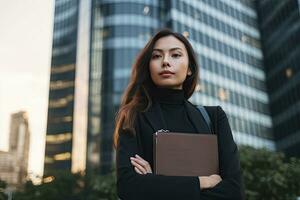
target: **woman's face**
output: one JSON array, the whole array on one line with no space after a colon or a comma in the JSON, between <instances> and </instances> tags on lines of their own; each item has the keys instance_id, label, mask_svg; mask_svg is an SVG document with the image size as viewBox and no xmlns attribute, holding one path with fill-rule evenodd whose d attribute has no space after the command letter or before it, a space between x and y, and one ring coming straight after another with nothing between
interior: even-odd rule
<instances>
[{"instance_id":1,"label":"woman's face","mask_svg":"<svg viewBox=\"0 0 300 200\"><path fill-rule=\"evenodd\" d=\"M191 75L191 71L188 67L188 54L186 49L183 43L174 36L167 36L161 38L157 40L154 46L149 66L150 68L150 74L153 81L156 86L161 87L175 89L181 89L184 81L187 75Z\"/></svg>"}]
</instances>

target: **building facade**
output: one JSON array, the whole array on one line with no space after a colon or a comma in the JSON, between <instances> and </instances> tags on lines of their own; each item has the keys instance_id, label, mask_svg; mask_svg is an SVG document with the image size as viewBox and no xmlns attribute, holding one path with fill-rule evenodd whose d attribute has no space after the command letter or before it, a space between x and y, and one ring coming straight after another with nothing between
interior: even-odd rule
<instances>
[{"instance_id":1,"label":"building facade","mask_svg":"<svg viewBox=\"0 0 300 200\"><path fill-rule=\"evenodd\" d=\"M178 1L172 1L172 8L170 13L173 29L179 32L187 34L190 41L194 47L199 59L200 67L200 83L199 87L200 91L195 93L191 99L195 104L214 105L221 105L226 112L229 119L235 140L239 144L276 149L272 139L272 122L270 116L268 104L269 101L265 83L265 74L263 66L263 57L260 42L260 36L259 27L257 21L257 15L254 1L235 1L215 0L217 1L204 0L200 1L180 0Z\"/></svg>"},{"instance_id":2,"label":"building facade","mask_svg":"<svg viewBox=\"0 0 300 200\"><path fill-rule=\"evenodd\" d=\"M55 11L52 52L48 115L47 124L46 147L44 173L51 174L52 170L62 169L76 172L85 170L86 156L87 120L88 81L89 59L89 39L90 31L89 26L90 22L90 8L89 1L67 0L58 0L55 4Z\"/></svg>"},{"instance_id":3,"label":"building facade","mask_svg":"<svg viewBox=\"0 0 300 200\"><path fill-rule=\"evenodd\" d=\"M108 171L112 165L113 159L112 137L114 126L114 118L120 103L121 96L128 82L132 63L134 62L134 58L150 37L158 28L165 26L166 1L139 0L137 1L119 1L95 0L92 7L91 46L91 58L89 104L89 124L88 155L92 152L92 148L99 145L99 164L102 172ZM95 160L91 159L89 161L90 166L95 166Z\"/></svg>"},{"instance_id":4,"label":"building facade","mask_svg":"<svg viewBox=\"0 0 300 200\"><path fill-rule=\"evenodd\" d=\"M274 130L274 137L278 150L284 151L289 156L300 156L300 125L299 121L300 117L300 59L300 1L298 0L274 1L266 0L264 1L257 1L257 5L259 16L259 21L262 34L262 40L264 55L264 64L266 71L266 81L270 99L270 107Z\"/></svg>"},{"instance_id":5,"label":"building facade","mask_svg":"<svg viewBox=\"0 0 300 200\"><path fill-rule=\"evenodd\" d=\"M16 113L12 114L11 119L10 125L9 142L9 147L8 152L4 152L0 151L0 179L7 182L8 186L13 188L17 187L26 182L28 167L29 148L30 140L30 136L27 113L23 111Z\"/></svg>"},{"instance_id":6,"label":"building facade","mask_svg":"<svg viewBox=\"0 0 300 200\"><path fill-rule=\"evenodd\" d=\"M61 168L72 169L76 162L73 155L86 155L85 160L79 169L99 169L104 173L110 170L114 160L114 152L112 146L112 138L115 114L119 106L121 97L129 79L133 62L140 49L144 47L149 38L160 28L167 27L186 36L194 47L200 66L200 81L196 91L190 100L195 104L212 105L221 105L227 114L230 122L235 140L239 144L275 149L272 131L272 122L269 109L269 99L266 87L266 77L263 64L263 55L261 47L261 40L255 2L251 0L164 0L89 0L85 1L57 0L55 8L54 36L53 43L47 136L45 170ZM82 144L83 149L74 154L76 137L87 145ZM81 84L75 85L82 79ZM80 125L82 129L74 127ZM80 113L81 118L75 113Z\"/></svg>"}]
</instances>

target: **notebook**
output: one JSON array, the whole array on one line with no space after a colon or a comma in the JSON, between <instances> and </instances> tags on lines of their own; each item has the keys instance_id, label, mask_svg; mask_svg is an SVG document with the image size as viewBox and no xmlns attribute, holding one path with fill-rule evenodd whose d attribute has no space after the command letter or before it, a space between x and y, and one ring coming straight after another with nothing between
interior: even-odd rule
<instances>
[{"instance_id":1,"label":"notebook","mask_svg":"<svg viewBox=\"0 0 300 200\"><path fill-rule=\"evenodd\" d=\"M165 132L157 132L153 134L153 155L154 173L158 175L175 176L208 176L214 174L219 174L219 167L218 148L217 135L213 134L193 134L187 133Z\"/></svg>"}]
</instances>

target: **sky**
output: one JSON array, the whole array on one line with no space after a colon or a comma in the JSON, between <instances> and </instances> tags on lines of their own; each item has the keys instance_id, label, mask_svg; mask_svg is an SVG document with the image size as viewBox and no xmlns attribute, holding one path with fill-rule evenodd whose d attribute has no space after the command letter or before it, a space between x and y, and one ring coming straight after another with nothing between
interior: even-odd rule
<instances>
[{"instance_id":1,"label":"sky","mask_svg":"<svg viewBox=\"0 0 300 200\"><path fill-rule=\"evenodd\" d=\"M48 98L50 74L50 67L54 9L54 0L0 0L0 150L4 151L8 149L8 136L10 119L10 115L15 112L22 111L27 111L29 120L29 128L31 133L28 172L37 175L42 175L43 171L47 114Z\"/></svg>"}]
</instances>

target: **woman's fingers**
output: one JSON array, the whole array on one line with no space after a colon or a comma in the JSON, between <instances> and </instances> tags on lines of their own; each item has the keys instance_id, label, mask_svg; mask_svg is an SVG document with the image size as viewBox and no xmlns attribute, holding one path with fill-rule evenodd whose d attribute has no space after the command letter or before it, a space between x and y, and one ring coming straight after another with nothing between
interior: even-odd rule
<instances>
[{"instance_id":1,"label":"woman's fingers","mask_svg":"<svg viewBox=\"0 0 300 200\"><path fill-rule=\"evenodd\" d=\"M211 181L212 186L211 184L212 188L213 187L218 184L218 183L222 181L222 179L219 175L215 174L211 175L209 177Z\"/></svg>"},{"instance_id":2,"label":"woman's fingers","mask_svg":"<svg viewBox=\"0 0 300 200\"><path fill-rule=\"evenodd\" d=\"M139 169L139 171L143 173L144 174L148 173L152 173L152 170L150 164L145 160L141 157L137 155L134 155L137 157L130 157L131 161L132 164Z\"/></svg>"},{"instance_id":3,"label":"woman's fingers","mask_svg":"<svg viewBox=\"0 0 300 200\"><path fill-rule=\"evenodd\" d=\"M132 160L131 161L132 165L136 168L137 168L140 173L141 171L141 174L146 174L147 173L145 168L141 165L138 163Z\"/></svg>"},{"instance_id":4,"label":"woman's fingers","mask_svg":"<svg viewBox=\"0 0 300 200\"><path fill-rule=\"evenodd\" d=\"M144 174L136 167L134 167L135 171L140 174Z\"/></svg>"},{"instance_id":5,"label":"woman's fingers","mask_svg":"<svg viewBox=\"0 0 300 200\"><path fill-rule=\"evenodd\" d=\"M209 177L211 177L215 179L217 181L222 181L222 180L221 176L217 175L218 174L214 174Z\"/></svg>"},{"instance_id":6,"label":"woman's fingers","mask_svg":"<svg viewBox=\"0 0 300 200\"><path fill-rule=\"evenodd\" d=\"M145 167L147 171L147 173L152 173L152 170L150 164L145 160L143 158L136 154L137 155L135 155L137 159L141 160L144 164Z\"/></svg>"},{"instance_id":7,"label":"woman's fingers","mask_svg":"<svg viewBox=\"0 0 300 200\"><path fill-rule=\"evenodd\" d=\"M149 163L141 158L133 158L132 160L136 161L138 163L144 167L146 167L148 164Z\"/></svg>"},{"instance_id":8,"label":"woman's fingers","mask_svg":"<svg viewBox=\"0 0 300 200\"><path fill-rule=\"evenodd\" d=\"M134 160L131 160L131 162L134 166L135 167L143 174L146 174L147 172L145 168Z\"/></svg>"},{"instance_id":9,"label":"woman's fingers","mask_svg":"<svg viewBox=\"0 0 300 200\"><path fill-rule=\"evenodd\" d=\"M152 173L152 170L150 165L147 161L140 157L141 156L136 155L136 158L133 159L135 160L139 163L145 168L148 173Z\"/></svg>"}]
</instances>

